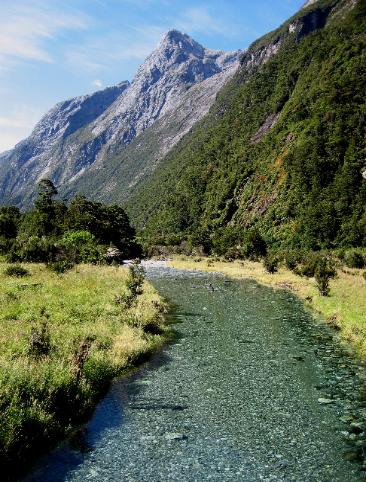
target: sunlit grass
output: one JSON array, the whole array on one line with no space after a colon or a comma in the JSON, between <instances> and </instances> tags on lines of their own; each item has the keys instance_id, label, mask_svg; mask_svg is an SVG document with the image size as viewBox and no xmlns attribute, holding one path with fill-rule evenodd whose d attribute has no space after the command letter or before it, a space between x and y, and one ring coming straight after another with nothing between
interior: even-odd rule
<instances>
[{"instance_id":1,"label":"sunlit grass","mask_svg":"<svg viewBox=\"0 0 366 482\"><path fill-rule=\"evenodd\" d=\"M342 338L350 342L361 356L366 360L366 280L362 275L363 271L355 269L344 269L338 270L337 277L330 281L330 297L321 296L317 290L315 280L299 276L284 267L280 267L277 273L269 274L264 269L262 263L245 260L228 262L207 258L187 258L179 256L174 258L170 263L175 268L207 271L212 272L220 272L235 278L251 278L262 284L273 287L289 289L306 302L306 304L321 314L330 325L338 329Z\"/></svg>"},{"instance_id":2,"label":"sunlit grass","mask_svg":"<svg viewBox=\"0 0 366 482\"><path fill-rule=\"evenodd\" d=\"M144 355L162 342L167 331L163 323L164 304L152 286L144 281L143 292L129 310L116 302L116 298L126 291L127 270L122 267L111 267L80 265L61 275L51 272L43 265L24 265L31 275L23 277L5 276L6 263L0 263L0 300L2 308L0 314L0 402L2 413L2 421L0 429L0 464L6 464L16 457L20 460L29 456L37 442L66 432L90 410L110 380L130 368ZM31 334L45 324L50 338L49 354L36 358L30 351ZM88 354L82 364L78 359L83 350L83 343L90 344L84 351ZM153 334L145 327L155 325L159 334ZM76 374L79 368L82 374L78 378Z\"/></svg>"}]
</instances>

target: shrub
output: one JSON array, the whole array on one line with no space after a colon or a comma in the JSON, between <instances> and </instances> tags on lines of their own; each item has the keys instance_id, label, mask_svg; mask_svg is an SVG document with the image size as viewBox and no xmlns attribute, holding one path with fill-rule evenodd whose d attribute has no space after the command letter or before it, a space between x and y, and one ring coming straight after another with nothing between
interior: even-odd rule
<instances>
[{"instance_id":1,"label":"shrub","mask_svg":"<svg viewBox=\"0 0 366 482\"><path fill-rule=\"evenodd\" d=\"M47 269L58 274L61 274L73 268L74 264L72 262L65 260L61 260L59 261L51 262L46 265Z\"/></svg>"},{"instance_id":2,"label":"shrub","mask_svg":"<svg viewBox=\"0 0 366 482\"><path fill-rule=\"evenodd\" d=\"M321 296L328 296L330 291L329 286L329 280L335 277L336 273L333 263L326 257L322 257L318 262L316 266L315 273L315 278L318 290Z\"/></svg>"},{"instance_id":3,"label":"shrub","mask_svg":"<svg viewBox=\"0 0 366 482\"><path fill-rule=\"evenodd\" d=\"M134 298L135 298L143 292L142 288L145 277L145 273L143 268L139 262L136 262L129 267L129 274L126 283L127 288L130 292Z\"/></svg>"},{"instance_id":4,"label":"shrub","mask_svg":"<svg viewBox=\"0 0 366 482\"><path fill-rule=\"evenodd\" d=\"M47 321L43 320L40 327L33 327L31 333L29 341L29 346L28 351L29 355L35 358L40 358L49 354L51 346L50 341L50 337L48 325Z\"/></svg>"},{"instance_id":5,"label":"shrub","mask_svg":"<svg viewBox=\"0 0 366 482\"><path fill-rule=\"evenodd\" d=\"M287 251L284 256L284 258L285 264L288 269L292 271L296 269L297 266L301 263L303 256L301 252L296 250L290 250L292 251Z\"/></svg>"},{"instance_id":6,"label":"shrub","mask_svg":"<svg viewBox=\"0 0 366 482\"><path fill-rule=\"evenodd\" d=\"M244 239L243 248L242 250L244 257L255 260L256 259L266 256L267 252L267 246L266 242L257 229L252 229L245 234Z\"/></svg>"},{"instance_id":7,"label":"shrub","mask_svg":"<svg viewBox=\"0 0 366 482\"><path fill-rule=\"evenodd\" d=\"M60 244L60 248L65 250L64 255L71 261L75 263L80 263L82 262L95 264L102 260L104 248L98 245L95 236L88 231L69 231L64 234Z\"/></svg>"},{"instance_id":8,"label":"shrub","mask_svg":"<svg viewBox=\"0 0 366 482\"><path fill-rule=\"evenodd\" d=\"M136 262L129 267L129 273L127 278L126 283L127 292L121 294L115 297L115 302L122 305L127 308L130 308L136 299L138 295L142 294L143 290L142 288L145 277L144 268L138 263L140 262Z\"/></svg>"},{"instance_id":9,"label":"shrub","mask_svg":"<svg viewBox=\"0 0 366 482\"><path fill-rule=\"evenodd\" d=\"M91 350L93 342L95 341L95 337L88 336L80 341L74 352L72 360L72 369L75 374L77 383L79 383L82 375L82 370Z\"/></svg>"},{"instance_id":10,"label":"shrub","mask_svg":"<svg viewBox=\"0 0 366 482\"><path fill-rule=\"evenodd\" d=\"M229 226L225 226L217 229L212 235L210 239L211 245L211 250L213 254L221 256L225 256L227 258L237 258L241 256L240 246L243 236L243 232L237 228Z\"/></svg>"},{"instance_id":11,"label":"shrub","mask_svg":"<svg viewBox=\"0 0 366 482\"><path fill-rule=\"evenodd\" d=\"M15 265L10 266L5 269L4 274L7 276L21 277L28 276L30 275L29 271L20 265L19 264L15 264Z\"/></svg>"},{"instance_id":12,"label":"shrub","mask_svg":"<svg viewBox=\"0 0 366 482\"><path fill-rule=\"evenodd\" d=\"M277 272L278 266L278 259L277 257L273 255L267 254L263 262L265 270L269 273L272 274L276 272Z\"/></svg>"},{"instance_id":13,"label":"shrub","mask_svg":"<svg viewBox=\"0 0 366 482\"><path fill-rule=\"evenodd\" d=\"M132 296L130 292L126 292L128 293L124 293L115 296L115 300L116 304L118 304L128 309L131 308L135 298Z\"/></svg>"},{"instance_id":14,"label":"shrub","mask_svg":"<svg viewBox=\"0 0 366 482\"><path fill-rule=\"evenodd\" d=\"M18 237L7 256L9 262L23 261L28 262L47 262L55 257L57 250L55 245L53 239L44 237L34 236L30 236L23 239Z\"/></svg>"},{"instance_id":15,"label":"shrub","mask_svg":"<svg viewBox=\"0 0 366 482\"><path fill-rule=\"evenodd\" d=\"M298 266L295 270L296 274L298 274L302 276L310 277L314 277L318 263L322 260L322 254L318 253L311 252L302 258L300 266Z\"/></svg>"},{"instance_id":16,"label":"shrub","mask_svg":"<svg viewBox=\"0 0 366 482\"><path fill-rule=\"evenodd\" d=\"M356 268L361 269L365 267L365 259L363 255L358 251L354 250L350 250L345 253L344 258L344 262L347 267L352 268Z\"/></svg>"}]
</instances>

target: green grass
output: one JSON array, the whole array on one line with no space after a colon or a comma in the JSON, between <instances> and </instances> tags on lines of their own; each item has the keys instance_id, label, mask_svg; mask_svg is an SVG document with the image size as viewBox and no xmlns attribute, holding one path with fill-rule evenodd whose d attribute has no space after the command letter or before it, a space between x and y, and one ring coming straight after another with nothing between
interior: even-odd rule
<instances>
[{"instance_id":1,"label":"green grass","mask_svg":"<svg viewBox=\"0 0 366 482\"><path fill-rule=\"evenodd\" d=\"M0 430L0 464L3 470L10 470L15 459L18 467L42 450L48 442L65 435L89 413L112 379L135 365L151 350L161 344L169 330L164 326L163 313L166 307L156 292L145 280L142 293L130 309L125 308L116 302L119 296L126 292L127 269L121 268L80 265L61 275L51 272L43 265L23 265L31 274L24 278L16 278L5 275L7 264L0 263L0 297L2 309L0 315L0 403L2 416ZM31 349L34 333L40 334L43 326L49 340L49 349L47 355L39 356Z\"/></svg>"},{"instance_id":2,"label":"green grass","mask_svg":"<svg viewBox=\"0 0 366 482\"><path fill-rule=\"evenodd\" d=\"M189 269L213 272L221 272L231 277L238 278L251 278L262 284L276 288L290 289L310 307L317 312L321 314L323 319L339 332L341 339L352 345L362 359L366 361L366 280L363 276L364 270L346 268L338 269L336 279L330 280L330 297L320 296L314 279L299 276L284 267L280 267L277 273L271 274L267 273L261 263L250 261L235 261L231 262L219 261L208 258L198 258L176 257L169 263L174 267L181 269Z\"/></svg>"}]
</instances>

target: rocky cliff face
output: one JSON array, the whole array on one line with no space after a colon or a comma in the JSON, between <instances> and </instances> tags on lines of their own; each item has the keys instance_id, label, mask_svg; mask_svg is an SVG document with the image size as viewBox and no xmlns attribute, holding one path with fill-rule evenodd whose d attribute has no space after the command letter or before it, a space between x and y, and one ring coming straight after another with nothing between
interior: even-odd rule
<instances>
[{"instance_id":1,"label":"rocky cliff face","mask_svg":"<svg viewBox=\"0 0 366 482\"><path fill-rule=\"evenodd\" d=\"M117 149L100 162L94 163L82 176L78 176L62 188L62 193L68 197L78 192L105 202L125 202L138 187L143 182L151 175L166 155L192 127L206 115L216 98L216 94L236 71L238 62L234 62L231 67L194 85L182 94L181 98L174 107L169 109L125 147Z\"/></svg>"},{"instance_id":2,"label":"rocky cliff face","mask_svg":"<svg viewBox=\"0 0 366 482\"><path fill-rule=\"evenodd\" d=\"M21 142L12 150L0 155L0 203L14 202L22 206L28 203L35 184L41 177L49 177L66 192L70 184L75 184L90 171L96 172L108 165L108 160L116 156L156 121L169 113L175 119L174 111L185 101L184 119L185 123L183 133L205 114L224 80L234 72L241 52L228 53L206 49L188 36L177 31L170 31L163 38L157 47L141 66L131 84L124 82L96 93L62 102L49 111L37 125L29 138ZM170 139L162 141L161 152L165 152L183 135L173 129ZM191 89L193 98L198 97L201 85L205 104L201 105L189 101ZM209 90L206 96L204 90Z\"/></svg>"}]
</instances>

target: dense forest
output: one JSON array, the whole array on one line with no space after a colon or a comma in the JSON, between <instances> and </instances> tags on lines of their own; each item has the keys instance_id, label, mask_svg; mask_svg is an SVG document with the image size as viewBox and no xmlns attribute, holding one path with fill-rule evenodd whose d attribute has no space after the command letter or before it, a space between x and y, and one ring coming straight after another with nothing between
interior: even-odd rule
<instances>
[{"instance_id":1,"label":"dense forest","mask_svg":"<svg viewBox=\"0 0 366 482\"><path fill-rule=\"evenodd\" d=\"M246 256L258 240L274 252L292 249L313 250L358 247L366 246L366 147L365 143L366 123L365 81L366 75L366 3L361 1L351 8L349 2L323 0L300 12L281 27L253 44L243 58L241 69L220 93L209 115L194 128L170 153L149 180L129 202L127 209L148 245L177 245L200 246L205 252L234 257ZM280 46L277 54L248 71L248 60L264 45Z\"/></svg>"},{"instance_id":2,"label":"dense forest","mask_svg":"<svg viewBox=\"0 0 366 482\"><path fill-rule=\"evenodd\" d=\"M43 178L38 185L38 195L33 209L23 213L16 207L12 206L0 207L0 252L8 262L45 262L57 269L61 269L72 263L93 263L113 261L119 262L126 258L138 256L141 252L134 240L135 233L124 210L119 205L104 205L98 202L91 201L81 196L76 196L67 204L63 201L57 199L57 190L51 180Z\"/></svg>"}]
</instances>

